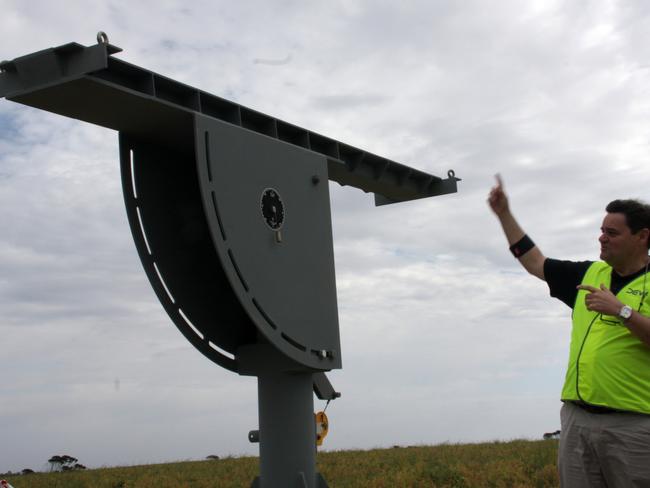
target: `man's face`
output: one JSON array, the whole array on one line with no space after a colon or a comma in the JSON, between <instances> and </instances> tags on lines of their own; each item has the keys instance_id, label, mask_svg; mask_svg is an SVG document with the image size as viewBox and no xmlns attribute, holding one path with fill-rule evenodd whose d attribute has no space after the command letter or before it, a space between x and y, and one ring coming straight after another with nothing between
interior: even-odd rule
<instances>
[{"instance_id":1,"label":"man's face","mask_svg":"<svg viewBox=\"0 0 650 488\"><path fill-rule=\"evenodd\" d=\"M612 266L623 265L631 259L636 259L639 252L639 246L644 244L638 235L633 234L627 224L625 215L620 213L608 213L604 218L601 229L601 235L599 239L601 248L600 253L600 258Z\"/></svg>"}]
</instances>

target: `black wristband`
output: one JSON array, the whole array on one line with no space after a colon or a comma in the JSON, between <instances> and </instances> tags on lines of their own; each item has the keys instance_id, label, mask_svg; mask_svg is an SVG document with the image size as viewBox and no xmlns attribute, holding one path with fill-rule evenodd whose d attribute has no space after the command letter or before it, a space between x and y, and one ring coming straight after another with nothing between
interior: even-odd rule
<instances>
[{"instance_id":1,"label":"black wristband","mask_svg":"<svg viewBox=\"0 0 650 488\"><path fill-rule=\"evenodd\" d=\"M515 258L520 258L529 251L535 246L534 242L527 236L529 235L524 235L519 241L510 246L510 250Z\"/></svg>"}]
</instances>

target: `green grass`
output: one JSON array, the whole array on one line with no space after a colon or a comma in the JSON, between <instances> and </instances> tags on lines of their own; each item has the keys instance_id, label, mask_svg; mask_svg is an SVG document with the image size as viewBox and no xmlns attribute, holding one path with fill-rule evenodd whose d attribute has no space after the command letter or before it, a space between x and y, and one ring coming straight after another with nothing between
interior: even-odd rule
<instances>
[{"instance_id":1,"label":"green grass","mask_svg":"<svg viewBox=\"0 0 650 488\"><path fill-rule=\"evenodd\" d=\"M318 454L318 468L331 488L353 488L450 487L459 488L488 487L492 488L559 487L556 469L557 441L532 441L516 440L508 442L497 442L477 444L452 444L358 451L322 452ZM16 488L208 488L249 487L260 468L256 457L222 459L217 461L186 462L118 468L106 468L75 472L47 473L11 477L7 479Z\"/></svg>"}]
</instances>

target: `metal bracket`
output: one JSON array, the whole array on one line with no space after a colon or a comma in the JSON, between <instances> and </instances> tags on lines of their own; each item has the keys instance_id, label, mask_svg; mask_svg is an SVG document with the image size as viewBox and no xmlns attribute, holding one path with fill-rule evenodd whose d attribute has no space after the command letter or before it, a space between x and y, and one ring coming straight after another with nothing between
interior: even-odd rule
<instances>
[{"instance_id":1,"label":"metal bracket","mask_svg":"<svg viewBox=\"0 0 650 488\"><path fill-rule=\"evenodd\" d=\"M327 377L324 373L313 373L313 385L314 391L317 397L321 400L333 400L337 398L341 397L341 393L335 391L332 385Z\"/></svg>"},{"instance_id":2,"label":"metal bracket","mask_svg":"<svg viewBox=\"0 0 650 488\"><path fill-rule=\"evenodd\" d=\"M248 439L250 443L259 443L260 439L259 430L250 430L248 434Z\"/></svg>"}]
</instances>

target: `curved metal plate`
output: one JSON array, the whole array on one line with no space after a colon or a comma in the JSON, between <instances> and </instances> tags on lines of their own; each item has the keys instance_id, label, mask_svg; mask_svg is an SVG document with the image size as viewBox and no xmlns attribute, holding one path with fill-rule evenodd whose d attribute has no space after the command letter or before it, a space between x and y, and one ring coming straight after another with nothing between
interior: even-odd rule
<instances>
[{"instance_id":1,"label":"curved metal plate","mask_svg":"<svg viewBox=\"0 0 650 488\"><path fill-rule=\"evenodd\" d=\"M327 170L327 161L324 156L209 117L195 115L196 156L200 190L209 228L223 268L239 301L261 334L286 356L308 367L325 370L341 367L341 362ZM269 189L273 189L281 196L283 223L278 232L270 228L260 207L261 196Z\"/></svg>"},{"instance_id":2,"label":"curved metal plate","mask_svg":"<svg viewBox=\"0 0 650 488\"><path fill-rule=\"evenodd\" d=\"M233 292L220 264L209 233L200 198L193 153L187 154L169 148L140 141L120 133L120 153L123 190L129 223L141 261L152 286L165 310L183 335L208 358L227 369L239 371L234 352L242 345L254 343L256 338L255 328Z\"/></svg>"}]
</instances>

